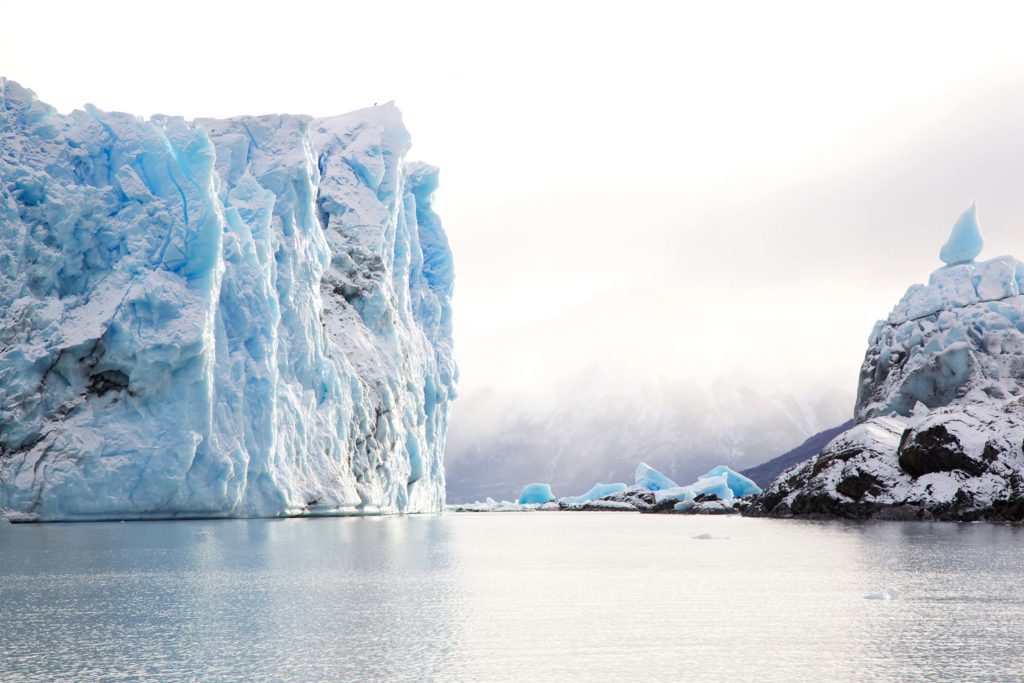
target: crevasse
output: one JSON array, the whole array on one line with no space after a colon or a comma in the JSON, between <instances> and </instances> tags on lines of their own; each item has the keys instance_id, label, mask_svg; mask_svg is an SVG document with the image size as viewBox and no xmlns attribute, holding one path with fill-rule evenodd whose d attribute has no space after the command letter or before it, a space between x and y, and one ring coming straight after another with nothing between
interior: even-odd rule
<instances>
[{"instance_id":1,"label":"crevasse","mask_svg":"<svg viewBox=\"0 0 1024 683\"><path fill-rule=\"evenodd\" d=\"M160 116L147 120L92 108L62 116L19 85L0 78L0 509L9 516L41 520L226 516L273 516L439 510L444 502L443 453L450 401L456 396L451 324L452 258L441 222L430 206L438 169L404 160L411 142L398 110L390 104L331 118L268 116L194 121Z\"/></svg>"}]
</instances>

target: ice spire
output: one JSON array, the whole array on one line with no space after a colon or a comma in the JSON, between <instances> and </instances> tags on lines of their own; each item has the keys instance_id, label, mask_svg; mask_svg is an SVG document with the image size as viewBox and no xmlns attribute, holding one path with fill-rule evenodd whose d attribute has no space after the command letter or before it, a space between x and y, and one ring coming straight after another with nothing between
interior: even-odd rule
<instances>
[{"instance_id":1,"label":"ice spire","mask_svg":"<svg viewBox=\"0 0 1024 683\"><path fill-rule=\"evenodd\" d=\"M948 240L940 250L940 259L948 265L966 263L974 260L980 253L985 243L977 221L977 210L973 200L969 207L961 215L955 224Z\"/></svg>"}]
</instances>

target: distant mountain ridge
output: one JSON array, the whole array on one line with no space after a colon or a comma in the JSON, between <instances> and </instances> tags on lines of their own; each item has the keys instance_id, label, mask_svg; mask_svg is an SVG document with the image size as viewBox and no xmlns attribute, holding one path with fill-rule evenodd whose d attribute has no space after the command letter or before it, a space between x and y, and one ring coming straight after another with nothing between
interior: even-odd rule
<instances>
[{"instance_id":1,"label":"distant mountain ridge","mask_svg":"<svg viewBox=\"0 0 1024 683\"><path fill-rule=\"evenodd\" d=\"M721 380L707 387L684 381L633 384L590 375L558 384L545 405L531 405L497 392L464 396L455 405L445 462L447 502L462 503L488 498L513 500L526 483L549 483L557 497L581 494L598 482L632 482L637 461L646 462L677 482L688 482L717 465L726 464L738 471L765 461L848 417L854 399L851 391L766 392L746 385Z\"/></svg>"},{"instance_id":2,"label":"distant mountain ridge","mask_svg":"<svg viewBox=\"0 0 1024 683\"><path fill-rule=\"evenodd\" d=\"M744 470L741 473L754 481L763 488L767 488L776 478L786 470L815 456L831 441L838 435L852 427L854 423L852 419L838 426L822 431L812 436L795 448L783 454L757 466Z\"/></svg>"}]
</instances>

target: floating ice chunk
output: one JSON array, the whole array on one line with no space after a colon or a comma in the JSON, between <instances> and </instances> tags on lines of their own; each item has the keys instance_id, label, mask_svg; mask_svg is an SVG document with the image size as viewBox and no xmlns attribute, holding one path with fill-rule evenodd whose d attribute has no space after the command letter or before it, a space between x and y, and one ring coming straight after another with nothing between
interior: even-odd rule
<instances>
[{"instance_id":1,"label":"floating ice chunk","mask_svg":"<svg viewBox=\"0 0 1024 683\"><path fill-rule=\"evenodd\" d=\"M693 535L692 539L697 540L713 540L714 536L709 533L705 532L694 536Z\"/></svg>"},{"instance_id":2,"label":"floating ice chunk","mask_svg":"<svg viewBox=\"0 0 1024 683\"><path fill-rule=\"evenodd\" d=\"M734 494L728 483L727 475L719 475L717 476L710 476L700 479L688 488L693 492L695 496L706 495L714 495L719 499L725 501L734 499Z\"/></svg>"},{"instance_id":3,"label":"floating ice chunk","mask_svg":"<svg viewBox=\"0 0 1024 683\"><path fill-rule=\"evenodd\" d=\"M729 501L733 499L735 494L728 484L728 480L725 474L712 476L706 475L693 484L686 486L679 486L658 490L654 492L656 503L665 500L692 500L699 495L713 495L724 501Z\"/></svg>"},{"instance_id":4,"label":"floating ice chunk","mask_svg":"<svg viewBox=\"0 0 1024 683\"><path fill-rule=\"evenodd\" d=\"M518 504L542 504L554 501L555 497L553 495L549 484L543 483L532 483L523 488L518 500Z\"/></svg>"},{"instance_id":5,"label":"floating ice chunk","mask_svg":"<svg viewBox=\"0 0 1024 683\"><path fill-rule=\"evenodd\" d=\"M635 476L637 485L641 486L651 491L657 491L665 489L677 488L679 486L675 482L670 479L645 463L640 463L637 467Z\"/></svg>"},{"instance_id":6,"label":"floating ice chunk","mask_svg":"<svg viewBox=\"0 0 1024 683\"><path fill-rule=\"evenodd\" d=\"M627 487L624 483L616 483L610 484L598 483L585 493L578 496L563 497L558 501L569 505L579 505L594 500L625 491Z\"/></svg>"},{"instance_id":7,"label":"floating ice chunk","mask_svg":"<svg viewBox=\"0 0 1024 683\"><path fill-rule=\"evenodd\" d=\"M983 248L984 242L977 220L977 210L973 200L970 205L959 218L955 224L948 240L940 250L940 259L948 265L967 263L972 261L979 255Z\"/></svg>"},{"instance_id":8,"label":"floating ice chunk","mask_svg":"<svg viewBox=\"0 0 1024 683\"><path fill-rule=\"evenodd\" d=\"M888 587L877 593L872 593L864 596L864 599L869 600L893 600L899 597L900 591L892 587Z\"/></svg>"},{"instance_id":9,"label":"floating ice chunk","mask_svg":"<svg viewBox=\"0 0 1024 683\"><path fill-rule=\"evenodd\" d=\"M748 478L726 466L722 465L714 468L707 473L699 477L698 480L705 480L725 475L727 484L734 496L739 497L747 495L759 494L762 490L757 484Z\"/></svg>"},{"instance_id":10,"label":"floating ice chunk","mask_svg":"<svg viewBox=\"0 0 1024 683\"><path fill-rule=\"evenodd\" d=\"M695 493L692 486L678 487L679 486L668 489L665 489L654 492L655 501L660 503L665 500L693 500L696 495L699 495L699 492Z\"/></svg>"},{"instance_id":11,"label":"floating ice chunk","mask_svg":"<svg viewBox=\"0 0 1024 683\"><path fill-rule=\"evenodd\" d=\"M686 512L692 509L695 504L691 496L689 499L683 499L676 503L672 508L677 512Z\"/></svg>"}]
</instances>

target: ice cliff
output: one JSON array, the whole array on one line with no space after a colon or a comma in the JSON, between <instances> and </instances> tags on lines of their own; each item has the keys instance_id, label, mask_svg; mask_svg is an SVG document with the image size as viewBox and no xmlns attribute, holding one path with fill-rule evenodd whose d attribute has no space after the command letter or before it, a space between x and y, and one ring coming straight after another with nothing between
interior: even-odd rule
<instances>
[{"instance_id":1,"label":"ice cliff","mask_svg":"<svg viewBox=\"0 0 1024 683\"><path fill-rule=\"evenodd\" d=\"M975 262L984 244L973 203L957 222L939 257L946 265L932 273L927 284L912 285L888 317L874 325L861 371L854 425L827 444L817 456L783 473L765 492L758 511L778 516L815 514L872 517L962 519L1024 519L1024 285L1024 264L1009 256Z\"/></svg>"},{"instance_id":2,"label":"ice cliff","mask_svg":"<svg viewBox=\"0 0 1024 683\"><path fill-rule=\"evenodd\" d=\"M43 520L226 516L271 516L439 510L444 500L443 449L455 378L451 337L452 257L432 200L438 169L403 159L411 143L398 110L390 104L331 118L280 115L192 121L159 115L149 120L90 107L63 116L12 81L0 79L0 510L9 516Z\"/></svg>"}]
</instances>

